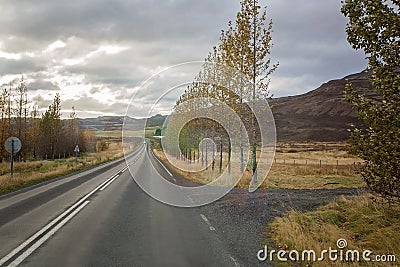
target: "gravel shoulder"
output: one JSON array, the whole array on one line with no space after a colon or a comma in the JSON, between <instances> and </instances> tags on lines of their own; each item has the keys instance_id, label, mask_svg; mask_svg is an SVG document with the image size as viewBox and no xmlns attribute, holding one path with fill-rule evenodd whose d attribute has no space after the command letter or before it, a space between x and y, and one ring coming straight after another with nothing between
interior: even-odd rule
<instances>
[{"instance_id":1,"label":"gravel shoulder","mask_svg":"<svg viewBox=\"0 0 400 267\"><path fill-rule=\"evenodd\" d=\"M274 218L283 216L289 211L294 210L303 212L316 210L319 207L337 199L342 195L348 198L357 198L368 190L364 188L313 189L259 189L253 193L249 193L247 188L235 188L228 194L215 202L197 208L201 214L205 215L226 248L241 266L272 266L267 262L259 262L257 258L257 252L267 244L269 248L276 248L276 244L271 240L267 239L267 226L272 222ZM169 181L179 185L190 187L200 185L192 181L185 179L170 169L176 179Z\"/></svg>"},{"instance_id":2,"label":"gravel shoulder","mask_svg":"<svg viewBox=\"0 0 400 267\"><path fill-rule=\"evenodd\" d=\"M314 190L304 189L295 190L289 189L260 189L253 193L249 193L246 189L235 188L229 194L217 201L208 205L199 208L201 213L207 217L212 225L216 228L216 232L227 246L228 251L232 253L241 266L269 266L268 262L258 262L256 254L266 243L271 247L275 246L271 240L267 240L267 236L265 234L267 230L266 226L276 217L285 215L285 213L291 210L304 211L311 211L322 205L337 199L342 195L350 198L359 196L367 190L351 188L331 189L318 189Z\"/></svg>"}]
</instances>

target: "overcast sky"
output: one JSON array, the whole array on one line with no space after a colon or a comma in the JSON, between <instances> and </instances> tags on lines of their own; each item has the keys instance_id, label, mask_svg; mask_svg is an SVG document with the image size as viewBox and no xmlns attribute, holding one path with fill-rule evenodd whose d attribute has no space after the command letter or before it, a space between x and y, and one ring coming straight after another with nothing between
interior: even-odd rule
<instances>
[{"instance_id":1,"label":"overcast sky","mask_svg":"<svg viewBox=\"0 0 400 267\"><path fill-rule=\"evenodd\" d=\"M0 85L20 78L22 73L27 82L30 98L42 108L47 108L57 91L61 94L63 114L68 114L68 110L74 105L80 117L96 117L102 115L124 115L128 103L134 89L150 76L160 70L171 65L183 62L204 59L213 46L217 44L221 30L226 29L229 20L234 20L239 7L239 0L77 0L60 1L40 0L0 0ZM340 12L340 0L271 0L260 2L268 7L269 17L273 19L274 24L272 60L281 64L273 76L270 89L274 96L296 95L316 88L324 82L363 70L367 65L362 53L352 50L346 41L345 28L346 20Z\"/></svg>"}]
</instances>

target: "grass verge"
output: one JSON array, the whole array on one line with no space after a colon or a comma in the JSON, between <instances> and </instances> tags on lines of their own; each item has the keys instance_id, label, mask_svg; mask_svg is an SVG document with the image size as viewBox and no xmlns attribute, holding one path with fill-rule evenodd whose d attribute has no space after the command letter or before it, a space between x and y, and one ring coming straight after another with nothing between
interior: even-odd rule
<instances>
[{"instance_id":1,"label":"grass verge","mask_svg":"<svg viewBox=\"0 0 400 267\"><path fill-rule=\"evenodd\" d=\"M344 151L308 151L292 153L280 152L276 152L276 158L268 175L261 186L261 188L312 189L318 189L353 188L366 187L365 183L359 175L355 174L353 162L359 162L360 160L349 155ZM211 182L219 177L219 158L215 164L215 171L210 167L206 170L196 172L184 171L169 163L163 151L157 149L153 149L155 155L166 165L184 178L198 183L205 184ZM252 177L252 171L248 168L236 186L240 188L248 188ZM189 164L183 161L181 163L187 168L199 169L202 165L201 161ZM227 166L227 155L223 155L223 171ZM237 166L232 166L232 171L239 171ZM321 165L317 159L323 159L324 164Z\"/></svg>"},{"instance_id":2,"label":"grass verge","mask_svg":"<svg viewBox=\"0 0 400 267\"><path fill-rule=\"evenodd\" d=\"M94 166L120 158L123 156L122 147L122 142L111 142L107 150L93 153L85 153L79 158L77 163L75 162L75 158L59 159L51 161L16 162L14 165L14 175L11 179L9 172L9 163L4 162L0 164L0 195L7 193L26 187L45 181L85 169L89 167Z\"/></svg>"},{"instance_id":3,"label":"grass verge","mask_svg":"<svg viewBox=\"0 0 400 267\"><path fill-rule=\"evenodd\" d=\"M400 205L394 205L389 206L372 200L371 196L366 195L361 199L348 199L341 197L338 201L332 202L324 206L313 212L302 213L297 211L291 211L284 217L277 218L268 226L267 237L273 240L278 244L280 248L288 252L294 249L298 251L308 250L312 250L316 251L317 258L321 255L321 251L330 247L337 249L336 243L338 239L343 238L347 240L347 249L360 251L360 259L364 250L372 250L370 258L374 259L376 255L395 255L397 261L392 263L386 262L366 262L362 260L359 262L346 262L338 261L334 262L328 261L326 256L324 261L312 263L307 261L298 263L302 266L399 266L400 262ZM292 265L280 263L275 265L292 266Z\"/></svg>"}]
</instances>

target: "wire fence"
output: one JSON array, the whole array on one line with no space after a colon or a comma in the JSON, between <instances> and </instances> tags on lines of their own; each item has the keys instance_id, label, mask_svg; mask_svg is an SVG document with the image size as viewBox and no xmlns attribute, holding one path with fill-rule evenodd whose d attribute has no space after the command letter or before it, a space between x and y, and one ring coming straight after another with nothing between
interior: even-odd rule
<instances>
[{"instance_id":1,"label":"wire fence","mask_svg":"<svg viewBox=\"0 0 400 267\"><path fill-rule=\"evenodd\" d=\"M335 160L329 159L331 160L327 160L319 159L320 160L312 159L292 159L294 158L288 159L279 159L275 158L273 163L280 166L293 167L299 167L308 168L306 167L317 169L324 169L340 171L347 171L351 173L356 173L356 171L360 162L358 161L352 161L352 162L347 159L340 160L340 159Z\"/></svg>"}]
</instances>

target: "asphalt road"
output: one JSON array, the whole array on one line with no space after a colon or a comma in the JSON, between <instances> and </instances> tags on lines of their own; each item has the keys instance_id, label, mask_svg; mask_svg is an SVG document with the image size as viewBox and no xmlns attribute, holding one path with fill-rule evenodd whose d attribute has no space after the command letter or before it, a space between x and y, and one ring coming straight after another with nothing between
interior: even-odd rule
<instances>
[{"instance_id":1,"label":"asphalt road","mask_svg":"<svg viewBox=\"0 0 400 267\"><path fill-rule=\"evenodd\" d=\"M33 266L238 266L235 256L230 253L208 218L197 209L170 207L151 198L138 187L127 168L125 161L119 160L70 176L4 196L0 197L0 266L16 266L20 265ZM136 174L144 179L157 169L167 177L172 178L164 167L143 147L128 160Z\"/></svg>"},{"instance_id":2,"label":"asphalt road","mask_svg":"<svg viewBox=\"0 0 400 267\"><path fill-rule=\"evenodd\" d=\"M186 180L171 172L154 157L144 146L128 157L129 170L124 159L105 164L71 175L34 186L0 197L0 266L160 266L269 266L269 262L259 262L256 256L258 250L266 244L273 249L278 247L265 236L267 224L277 217L292 209L304 211L312 210L342 195L349 197L357 197L364 191L359 189L285 190L287 189L259 190L252 194L245 189L236 188L226 196L211 204L196 208L177 208L160 203L147 195L136 183L132 177L145 181L158 174L171 182L186 186L194 186L192 182ZM183 193L173 197L185 202L187 197Z\"/></svg>"}]
</instances>

